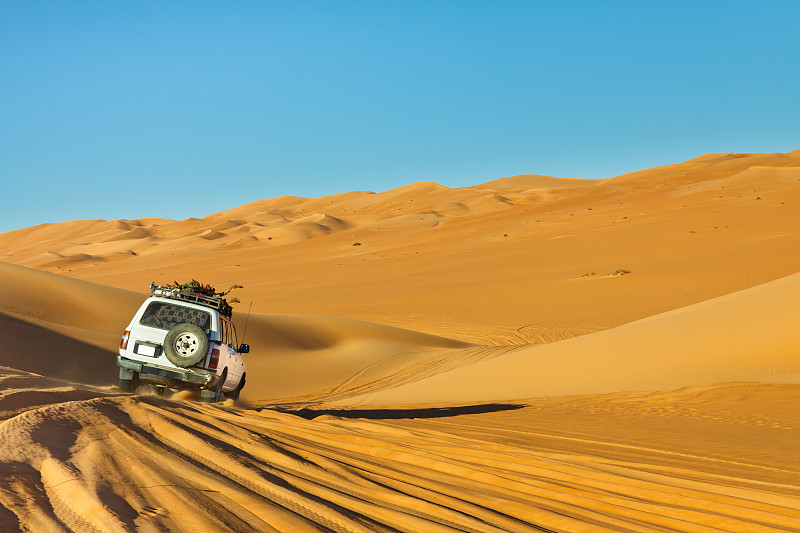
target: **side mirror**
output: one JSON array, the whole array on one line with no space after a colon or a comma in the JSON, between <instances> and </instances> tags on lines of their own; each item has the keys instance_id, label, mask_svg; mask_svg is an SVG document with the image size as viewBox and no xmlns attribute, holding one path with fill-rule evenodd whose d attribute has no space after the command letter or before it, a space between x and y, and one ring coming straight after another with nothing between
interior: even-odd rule
<instances>
[{"instance_id":1,"label":"side mirror","mask_svg":"<svg viewBox=\"0 0 800 533\"><path fill-rule=\"evenodd\" d=\"M244 354L249 353L250 349L250 346L247 344L242 344L238 347L240 348L237 350L240 354Z\"/></svg>"}]
</instances>

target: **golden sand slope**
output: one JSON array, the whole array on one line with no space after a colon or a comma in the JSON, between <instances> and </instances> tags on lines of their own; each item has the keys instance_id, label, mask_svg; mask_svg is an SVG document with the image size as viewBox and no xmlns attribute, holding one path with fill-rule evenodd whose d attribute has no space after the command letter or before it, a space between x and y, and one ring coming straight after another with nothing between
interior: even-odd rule
<instances>
[{"instance_id":1,"label":"golden sand slope","mask_svg":"<svg viewBox=\"0 0 800 533\"><path fill-rule=\"evenodd\" d=\"M752 455L754 442L716 441L699 432L676 444L654 443L640 434L629 436L625 425L645 419L649 434L669 433L676 421L689 428L705 416L713 421L695 425L705 429L721 418L734 437L767 438L762 450L795 461L798 420L766 404L744 411L735 394L772 395L772 399L798 401L797 387L724 391L727 412L708 412L715 390L664 399L601 398L567 401L551 407L541 403L527 409L458 416L458 412L420 413L394 412L394 416L446 416L424 420L350 419L324 415L310 420L273 411L239 410L150 397L93 393L7 370L0 378L0 434L5 445L0 450L0 526L3 530L56 531L297 531L314 530L337 531L792 531L800 524L798 471ZM600 434L587 434L587 426L574 423L575 415L592 417L588 407L600 412ZM743 447L751 455L728 457Z\"/></svg>"},{"instance_id":2,"label":"golden sand slope","mask_svg":"<svg viewBox=\"0 0 800 533\"><path fill-rule=\"evenodd\" d=\"M733 292L800 271L800 150L786 154L712 154L682 163L603 180L574 180L536 176L505 178L477 186L454 189L423 182L380 193L354 192L314 199L291 197L262 200L219 213L187 220L82 221L38 226L0 235L0 254L8 261L135 291L143 291L151 281L197 278L224 288L236 282L246 286L237 295L257 313L299 314L346 317L391 325L482 344L541 343L601 330ZM609 277L618 270L630 271L629 276Z\"/></svg>"},{"instance_id":3,"label":"golden sand slope","mask_svg":"<svg viewBox=\"0 0 800 533\"><path fill-rule=\"evenodd\" d=\"M114 361L113 355L122 332L143 299L142 295L8 264L0 263L0 335L4 339L0 348L0 366L8 366L45 375L99 385L107 385L115 382L118 370L108 363Z\"/></svg>"},{"instance_id":4,"label":"golden sand slope","mask_svg":"<svg viewBox=\"0 0 800 533\"><path fill-rule=\"evenodd\" d=\"M0 291L4 295L0 307L0 331L6 340L0 354L0 366L7 366L52 377L99 385L115 385L117 373L115 358L121 334L146 296L17 266L0 263ZM253 353L247 356L248 386L243 397L252 399L300 396L319 391L329 391L345 384L351 387L395 374L402 369L428 361L434 354L448 353L473 346L462 342L395 328L339 318L253 314L250 318L236 316L240 332L253 347Z\"/></svg>"},{"instance_id":5,"label":"golden sand slope","mask_svg":"<svg viewBox=\"0 0 800 533\"><path fill-rule=\"evenodd\" d=\"M800 341L797 306L800 301L800 273L756 287L605 331L542 346L520 347L495 358L435 375L426 379L339 401L339 405L365 405L369 406L503 401L534 397L633 391L670 390L689 385L706 385L725 382L800 383Z\"/></svg>"},{"instance_id":6,"label":"golden sand slope","mask_svg":"<svg viewBox=\"0 0 800 533\"><path fill-rule=\"evenodd\" d=\"M243 398L261 405L405 406L527 400L535 397L633 391L672 390L680 387L730 382L800 383L800 338L797 334L795 306L800 299L800 273L760 286L608 330L545 345L521 346L478 346L406 330L345 319L281 315L252 315L247 325L247 339L254 351L247 356L248 384ZM6 313L0 315L0 328L8 337L7 349L0 353L0 364L57 378L107 385L115 384L116 368L114 361L119 335L145 296L10 265L0 265L0 286L8 296ZM95 347L85 339L98 339ZM12 311L26 308L27 314ZM239 315L240 331L245 331Z\"/></svg>"}]
</instances>

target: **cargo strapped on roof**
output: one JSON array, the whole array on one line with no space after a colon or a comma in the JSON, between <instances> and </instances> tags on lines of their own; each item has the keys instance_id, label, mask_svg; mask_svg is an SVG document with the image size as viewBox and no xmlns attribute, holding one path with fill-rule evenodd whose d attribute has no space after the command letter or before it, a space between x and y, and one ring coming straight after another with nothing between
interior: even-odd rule
<instances>
[{"instance_id":1,"label":"cargo strapped on roof","mask_svg":"<svg viewBox=\"0 0 800 533\"><path fill-rule=\"evenodd\" d=\"M161 285L156 285L154 282L150 284L150 296L162 297L177 300L198 304L218 310L224 316L231 319L232 313L232 307L224 298L204 295L179 289L180 288Z\"/></svg>"}]
</instances>

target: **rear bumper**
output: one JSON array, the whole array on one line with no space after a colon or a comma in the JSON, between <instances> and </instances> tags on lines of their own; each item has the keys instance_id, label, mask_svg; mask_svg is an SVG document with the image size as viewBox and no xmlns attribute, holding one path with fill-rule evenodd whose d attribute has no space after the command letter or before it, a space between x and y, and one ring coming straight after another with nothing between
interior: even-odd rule
<instances>
[{"instance_id":1,"label":"rear bumper","mask_svg":"<svg viewBox=\"0 0 800 533\"><path fill-rule=\"evenodd\" d=\"M174 385L188 383L202 387L207 386L215 379L215 374L189 369L182 370L165 368L160 366L150 365L136 361L131 360L118 355L117 358L117 364L120 368L120 377L130 379L135 371L139 375L140 379L162 383L166 385Z\"/></svg>"}]
</instances>

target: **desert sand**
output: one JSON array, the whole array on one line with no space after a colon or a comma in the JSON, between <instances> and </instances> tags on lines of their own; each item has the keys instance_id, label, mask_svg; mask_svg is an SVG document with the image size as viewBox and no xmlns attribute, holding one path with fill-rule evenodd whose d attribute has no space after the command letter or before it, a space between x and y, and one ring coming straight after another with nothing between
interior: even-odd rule
<instances>
[{"instance_id":1,"label":"desert sand","mask_svg":"<svg viewBox=\"0 0 800 533\"><path fill-rule=\"evenodd\" d=\"M535 175L512 176L458 189L423 181L381 193L349 192L320 198L276 197L191 219L90 220L45 224L0 235L0 531L800 531L800 312L800 150L784 154L716 154L607 179L581 180ZM238 403L200 404L180 392L160 398L143 386L135 395L117 392L115 355L120 336L151 283L193 278L224 288L239 283L234 319L249 344L247 385Z\"/></svg>"}]
</instances>

